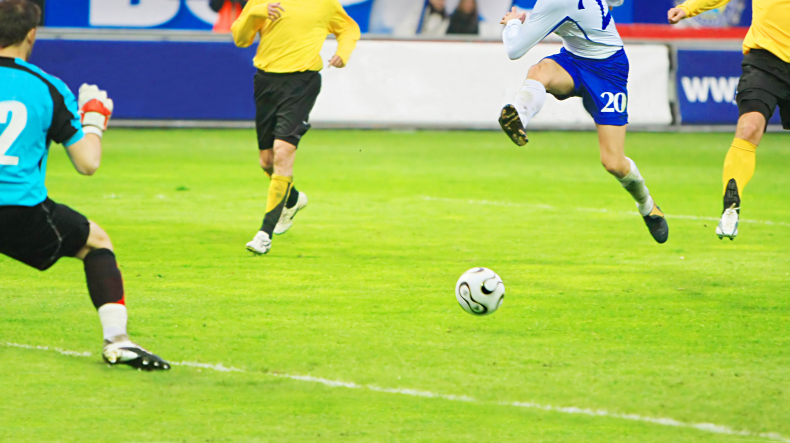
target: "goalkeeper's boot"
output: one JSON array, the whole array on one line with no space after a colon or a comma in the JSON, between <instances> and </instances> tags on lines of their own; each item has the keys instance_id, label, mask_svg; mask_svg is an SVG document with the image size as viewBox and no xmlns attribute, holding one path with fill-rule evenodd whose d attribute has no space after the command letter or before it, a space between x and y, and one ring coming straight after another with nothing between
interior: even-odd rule
<instances>
[{"instance_id":1,"label":"goalkeeper's boot","mask_svg":"<svg viewBox=\"0 0 790 443\"><path fill-rule=\"evenodd\" d=\"M732 241L738 235L738 231L740 207L740 199L736 181L730 178L725 192L724 201L724 209L719 223L716 229L716 233L719 239L728 238Z\"/></svg>"},{"instance_id":2,"label":"goalkeeper's boot","mask_svg":"<svg viewBox=\"0 0 790 443\"><path fill-rule=\"evenodd\" d=\"M652 211L648 215L643 217L644 220L651 234L655 241L661 244L665 243L668 239L669 228L664 214L658 206L654 202Z\"/></svg>"},{"instance_id":3,"label":"goalkeeper's boot","mask_svg":"<svg viewBox=\"0 0 790 443\"><path fill-rule=\"evenodd\" d=\"M293 224L293 220L296 214L301 210L305 208L308 202L308 198L303 192L299 192L298 200L295 206L291 208L283 208L281 216L273 232L274 234L279 235L283 234L290 229Z\"/></svg>"},{"instance_id":4,"label":"goalkeeper's boot","mask_svg":"<svg viewBox=\"0 0 790 443\"><path fill-rule=\"evenodd\" d=\"M520 117L514 105L508 104L502 110L499 122L503 130L517 146L525 146L528 142L528 140L526 132Z\"/></svg>"},{"instance_id":5,"label":"goalkeeper's boot","mask_svg":"<svg viewBox=\"0 0 790 443\"><path fill-rule=\"evenodd\" d=\"M130 341L127 335L122 335L114 338L112 341L105 340L102 356L104 361L110 365L124 364L140 370L152 371L157 370L169 370L171 366L168 362L138 345Z\"/></svg>"},{"instance_id":6,"label":"goalkeeper's boot","mask_svg":"<svg viewBox=\"0 0 790 443\"><path fill-rule=\"evenodd\" d=\"M271 245L271 240L270 235L263 231L259 231L255 236L252 241L246 244L247 250L257 255L263 255L269 252Z\"/></svg>"}]
</instances>

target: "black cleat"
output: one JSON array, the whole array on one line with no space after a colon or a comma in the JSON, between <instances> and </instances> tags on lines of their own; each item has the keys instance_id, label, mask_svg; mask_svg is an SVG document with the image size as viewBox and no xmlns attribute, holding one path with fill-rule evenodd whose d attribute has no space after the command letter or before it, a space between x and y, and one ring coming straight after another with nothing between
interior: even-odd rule
<instances>
[{"instance_id":1,"label":"black cleat","mask_svg":"<svg viewBox=\"0 0 790 443\"><path fill-rule=\"evenodd\" d=\"M724 206L720 221L716 229L716 233L720 240L726 237L732 241L738 234L738 230L740 210L740 199L737 184L735 179L729 179L723 200Z\"/></svg>"},{"instance_id":2,"label":"black cleat","mask_svg":"<svg viewBox=\"0 0 790 443\"><path fill-rule=\"evenodd\" d=\"M665 243L668 239L669 229L664 214L658 206L654 204L652 211L648 215L643 217L644 220L654 240L660 244Z\"/></svg>"},{"instance_id":3,"label":"black cleat","mask_svg":"<svg viewBox=\"0 0 790 443\"><path fill-rule=\"evenodd\" d=\"M499 122L503 130L517 146L525 146L528 142L527 134L516 109L513 105L507 104L502 110Z\"/></svg>"},{"instance_id":4,"label":"black cleat","mask_svg":"<svg viewBox=\"0 0 790 443\"><path fill-rule=\"evenodd\" d=\"M124 364L140 370L152 371L157 370L169 370L171 366L169 363L156 355L151 353L138 345L130 341L128 337L123 339L112 342L105 341L105 345L102 354L103 360L107 363L112 366L120 364Z\"/></svg>"}]
</instances>

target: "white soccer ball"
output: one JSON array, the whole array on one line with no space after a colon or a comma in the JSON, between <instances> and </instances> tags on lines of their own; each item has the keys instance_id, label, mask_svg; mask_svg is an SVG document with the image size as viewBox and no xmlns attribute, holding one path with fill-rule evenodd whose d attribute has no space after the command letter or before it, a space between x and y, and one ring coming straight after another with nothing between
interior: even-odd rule
<instances>
[{"instance_id":1,"label":"white soccer ball","mask_svg":"<svg viewBox=\"0 0 790 443\"><path fill-rule=\"evenodd\" d=\"M457 282L455 290L457 301L465 311L471 314L481 316L490 314L496 311L501 305L504 299L505 289L502 279L493 271L482 267L469 269L462 275Z\"/></svg>"}]
</instances>

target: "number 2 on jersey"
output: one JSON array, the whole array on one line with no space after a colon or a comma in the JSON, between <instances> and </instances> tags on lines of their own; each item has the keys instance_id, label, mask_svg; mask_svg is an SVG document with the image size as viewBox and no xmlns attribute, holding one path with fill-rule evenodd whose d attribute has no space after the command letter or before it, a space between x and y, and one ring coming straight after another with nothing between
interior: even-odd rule
<instances>
[{"instance_id":1,"label":"number 2 on jersey","mask_svg":"<svg viewBox=\"0 0 790 443\"><path fill-rule=\"evenodd\" d=\"M8 124L0 136L0 166L9 166L18 165L19 161L19 157L5 155L22 132L27 124L28 112L26 106L22 103L18 101L2 101L0 104L0 125Z\"/></svg>"}]
</instances>

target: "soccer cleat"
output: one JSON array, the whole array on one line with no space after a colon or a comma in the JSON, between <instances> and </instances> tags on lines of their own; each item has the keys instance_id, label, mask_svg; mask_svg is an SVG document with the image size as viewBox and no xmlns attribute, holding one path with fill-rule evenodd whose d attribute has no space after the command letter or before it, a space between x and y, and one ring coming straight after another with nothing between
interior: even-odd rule
<instances>
[{"instance_id":1,"label":"soccer cleat","mask_svg":"<svg viewBox=\"0 0 790 443\"><path fill-rule=\"evenodd\" d=\"M292 208L283 208L281 216L273 232L274 234L279 235L283 234L290 229L293 224L293 219L298 212L306 207L308 200L307 196L302 192L300 192L298 197L297 204Z\"/></svg>"},{"instance_id":2,"label":"soccer cleat","mask_svg":"<svg viewBox=\"0 0 790 443\"><path fill-rule=\"evenodd\" d=\"M738 235L738 231L740 207L740 199L736 181L734 179L730 179L727 185L724 198L724 209L719 223L716 229L716 233L720 240L726 237L732 240Z\"/></svg>"},{"instance_id":3,"label":"soccer cleat","mask_svg":"<svg viewBox=\"0 0 790 443\"><path fill-rule=\"evenodd\" d=\"M262 255L268 253L271 247L271 239L269 235L263 231L259 231L252 240L246 246L247 250L257 255Z\"/></svg>"},{"instance_id":4,"label":"soccer cleat","mask_svg":"<svg viewBox=\"0 0 790 443\"><path fill-rule=\"evenodd\" d=\"M527 134L517 111L513 105L507 104L502 110L499 122L503 130L517 146L525 146L528 142Z\"/></svg>"},{"instance_id":5,"label":"soccer cleat","mask_svg":"<svg viewBox=\"0 0 790 443\"><path fill-rule=\"evenodd\" d=\"M668 238L669 229L664 214L658 206L654 203L652 211L648 215L643 217L644 220L651 234L655 241L661 244L665 243Z\"/></svg>"},{"instance_id":6,"label":"soccer cleat","mask_svg":"<svg viewBox=\"0 0 790 443\"><path fill-rule=\"evenodd\" d=\"M156 355L151 353L140 346L130 341L128 337L124 336L119 336L112 342L106 340L102 354L103 360L111 366L122 364L128 365L139 370L153 371L156 370L169 370L171 366L169 363Z\"/></svg>"}]
</instances>

